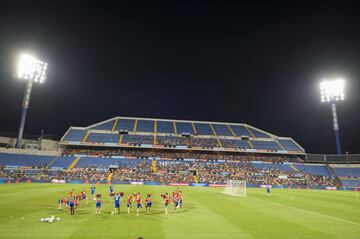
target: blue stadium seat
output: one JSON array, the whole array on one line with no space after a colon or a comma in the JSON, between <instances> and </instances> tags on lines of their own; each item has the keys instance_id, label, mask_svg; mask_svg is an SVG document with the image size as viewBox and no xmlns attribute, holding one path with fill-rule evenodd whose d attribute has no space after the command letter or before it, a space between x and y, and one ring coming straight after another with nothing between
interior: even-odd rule
<instances>
[{"instance_id":1,"label":"blue stadium seat","mask_svg":"<svg viewBox=\"0 0 360 239\"><path fill-rule=\"evenodd\" d=\"M53 167L57 167L67 169L73 161L74 161L75 157L69 156L63 156L56 159L56 161L50 166Z\"/></svg>"},{"instance_id":2,"label":"blue stadium seat","mask_svg":"<svg viewBox=\"0 0 360 239\"><path fill-rule=\"evenodd\" d=\"M65 136L64 135L63 141L68 141L81 142L85 135L86 135L87 131L88 130L71 129L70 129Z\"/></svg>"},{"instance_id":3,"label":"blue stadium seat","mask_svg":"<svg viewBox=\"0 0 360 239\"><path fill-rule=\"evenodd\" d=\"M220 146L215 138L205 138L193 137L189 140L191 140L191 145L194 147L213 148L216 147L220 147Z\"/></svg>"},{"instance_id":4,"label":"blue stadium seat","mask_svg":"<svg viewBox=\"0 0 360 239\"><path fill-rule=\"evenodd\" d=\"M220 139L221 142L224 148L237 148L246 149L251 148L246 140L240 140L224 139Z\"/></svg>"},{"instance_id":5,"label":"blue stadium seat","mask_svg":"<svg viewBox=\"0 0 360 239\"><path fill-rule=\"evenodd\" d=\"M194 134L193 131L192 124L188 122L176 122L176 127L178 135L179 134Z\"/></svg>"},{"instance_id":6,"label":"blue stadium seat","mask_svg":"<svg viewBox=\"0 0 360 239\"><path fill-rule=\"evenodd\" d=\"M44 166L48 164L53 160L55 159L55 156L48 156L28 155L16 154L0 153L0 165L3 166L24 166L35 167Z\"/></svg>"},{"instance_id":7,"label":"blue stadium seat","mask_svg":"<svg viewBox=\"0 0 360 239\"><path fill-rule=\"evenodd\" d=\"M97 133L90 133L87 139L87 142L102 143L118 143L119 139L119 134L115 134Z\"/></svg>"},{"instance_id":8,"label":"blue stadium seat","mask_svg":"<svg viewBox=\"0 0 360 239\"><path fill-rule=\"evenodd\" d=\"M249 127L248 129L249 129L254 136L254 137L259 138L270 138L270 137L269 135L255 129Z\"/></svg>"},{"instance_id":9,"label":"blue stadium seat","mask_svg":"<svg viewBox=\"0 0 360 239\"><path fill-rule=\"evenodd\" d=\"M154 121L150 120L138 120L137 128L136 131L139 132L154 132Z\"/></svg>"},{"instance_id":10,"label":"blue stadium seat","mask_svg":"<svg viewBox=\"0 0 360 239\"><path fill-rule=\"evenodd\" d=\"M211 130L210 124L206 123L194 123L196 131L197 134L200 135L214 135L212 129Z\"/></svg>"},{"instance_id":11,"label":"blue stadium seat","mask_svg":"<svg viewBox=\"0 0 360 239\"><path fill-rule=\"evenodd\" d=\"M103 130L109 130L111 131L113 126L115 122L115 120L111 120L111 121L106 122L93 127L92 128L92 129Z\"/></svg>"},{"instance_id":12,"label":"blue stadium seat","mask_svg":"<svg viewBox=\"0 0 360 239\"><path fill-rule=\"evenodd\" d=\"M302 173L309 174L325 176L331 177L332 176L328 169L327 169L325 165L303 165L297 164L294 166L302 172Z\"/></svg>"},{"instance_id":13,"label":"blue stadium seat","mask_svg":"<svg viewBox=\"0 0 360 239\"><path fill-rule=\"evenodd\" d=\"M135 121L134 119L128 119L120 118L118 121L118 122L115 129L117 131L126 131L130 132L133 131L134 127Z\"/></svg>"},{"instance_id":14,"label":"blue stadium seat","mask_svg":"<svg viewBox=\"0 0 360 239\"><path fill-rule=\"evenodd\" d=\"M292 140L288 139L281 139L279 140L278 140L281 145L286 149L284 150L293 151L302 151L302 149L297 146Z\"/></svg>"},{"instance_id":15,"label":"blue stadium seat","mask_svg":"<svg viewBox=\"0 0 360 239\"><path fill-rule=\"evenodd\" d=\"M153 144L153 136L147 135L136 135L124 134L123 136L122 143L127 144Z\"/></svg>"},{"instance_id":16,"label":"blue stadium seat","mask_svg":"<svg viewBox=\"0 0 360 239\"><path fill-rule=\"evenodd\" d=\"M341 177L360 177L360 168L349 168L337 167L333 167L334 170L337 175Z\"/></svg>"},{"instance_id":17,"label":"blue stadium seat","mask_svg":"<svg viewBox=\"0 0 360 239\"><path fill-rule=\"evenodd\" d=\"M341 180L342 186L349 187L355 187L360 188L360 180L353 179L350 179L346 180Z\"/></svg>"},{"instance_id":18,"label":"blue stadium seat","mask_svg":"<svg viewBox=\"0 0 360 239\"><path fill-rule=\"evenodd\" d=\"M215 131L218 136L233 136L233 135L229 129L227 125L223 124L212 124L213 127Z\"/></svg>"},{"instance_id":19,"label":"blue stadium seat","mask_svg":"<svg viewBox=\"0 0 360 239\"><path fill-rule=\"evenodd\" d=\"M170 136L157 136L157 144L161 145L176 146L188 146L190 141L190 139L186 137Z\"/></svg>"},{"instance_id":20,"label":"blue stadium seat","mask_svg":"<svg viewBox=\"0 0 360 239\"><path fill-rule=\"evenodd\" d=\"M248 136L249 138L250 134L250 133L245 126L237 125L230 125L231 128L238 137L244 136Z\"/></svg>"},{"instance_id":21,"label":"blue stadium seat","mask_svg":"<svg viewBox=\"0 0 360 239\"><path fill-rule=\"evenodd\" d=\"M174 133L174 126L172 121L157 121L157 132L160 133Z\"/></svg>"},{"instance_id":22,"label":"blue stadium seat","mask_svg":"<svg viewBox=\"0 0 360 239\"><path fill-rule=\"evenodd\" d=\"M282 149L279 144L273 141L264 141L254 140L256 141L251 141L251 145L252 144L254 149L271 150L282 150Z\"/></svg>"},{"instance_id":23,"label":"blue stadium seat","mask_svg":"<svg viewBox=\"0 0 360 239\"><path fill-rule=\"evenodd\" d=\"M252 162L252 166L258 169L267 170L267 169L280 170L282 171L295 173L296 171L287 164L281 164L263 163L256 163Z\"/></svg>"}]
</instances>

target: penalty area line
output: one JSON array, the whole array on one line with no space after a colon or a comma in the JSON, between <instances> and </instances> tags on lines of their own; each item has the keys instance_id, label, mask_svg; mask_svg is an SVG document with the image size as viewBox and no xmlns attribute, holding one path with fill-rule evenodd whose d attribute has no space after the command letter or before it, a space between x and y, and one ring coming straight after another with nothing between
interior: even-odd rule
<instances>
[{"instance_id":1,"label":"penalty area line","mask_svg":"<svg viewBox=\"0 0 360 239\"><path fill-rule=\"evenodd\" d=\"M301 211L302 211L316 215L332 219L344 222L358 226L360 226L360 223L355 222L345 219L328 215L313 211L296 207L291 206L284 204L276 202L264 200L262 199L254 198L257 200L264 201L277 205L284 207L290 208L291 209L295 209Z\"/></svg>"}]
</instances>

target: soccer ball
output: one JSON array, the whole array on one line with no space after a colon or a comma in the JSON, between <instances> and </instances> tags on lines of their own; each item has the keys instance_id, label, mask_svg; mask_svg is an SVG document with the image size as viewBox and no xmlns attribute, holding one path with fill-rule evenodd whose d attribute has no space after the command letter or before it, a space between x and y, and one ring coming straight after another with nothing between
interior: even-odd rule
<instances>
[{"instance_id":1,"label":"soccer ball","mask_svg":"<svg viewBox=\"0 0 360 239\"><path fill-rule=\"evenodd\" d=\"M43 218L41 218L40 221L43 222L46 220Z\"/></svg>"},{"instance_id":2,"label":"soccer ball","mask_svg":"<svg viewBox=\"0 0 360 239\"><path fill-rule=\"evenodd\" d=\"M114 215L114 212L112 210L111 214Z\"/></svg>"},{"instance_id":3,"label":"soccer ball","mask_svg":"<svg viewBox=\"0 0 360 239\"><path fill-rule=\"evenodd\" d=\"M55 219L58 221L62 220L58 217Z\"/></svg>"}]
</instances>

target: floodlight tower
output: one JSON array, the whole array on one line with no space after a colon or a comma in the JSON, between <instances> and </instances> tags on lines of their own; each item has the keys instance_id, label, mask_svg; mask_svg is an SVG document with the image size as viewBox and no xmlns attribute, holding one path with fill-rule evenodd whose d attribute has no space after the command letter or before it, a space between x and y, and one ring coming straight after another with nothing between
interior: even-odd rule
<instances>
[{"instance_id":1,"label":"floodlight tower","mask_svg":"<svg viewBox=\"0 0 360 239\"><path fill-rule=\"evenodd\" d=\"M16 77L27 81L22 106L22 112L18 136L16 146L17 148L21 148L21 143L28 109L33 85L35 81L35 83L44 83L46 76L47 63L40 61L34 57L28 54L21 54L19 57L19 61L17 66Z\"/></svg>"},{"instance_id":2,"label":"floodlight tower","mask_svg":"<svg viewBox=\"0 0 360 239\"><path fill-rule=\"evenodd\" d=\"M339 132L339 128L337 116L336 104L339 100L340 101L344 100L345 95L344 93L344 89L345 81L342 79L332 79L330 80L326 80L320 83L320 85L321 101L330 103L331 107L333 122L333 127L335 135L336 142L336 146L337 154L341 154L341 148Z\"/></svg>"}]
</instances>

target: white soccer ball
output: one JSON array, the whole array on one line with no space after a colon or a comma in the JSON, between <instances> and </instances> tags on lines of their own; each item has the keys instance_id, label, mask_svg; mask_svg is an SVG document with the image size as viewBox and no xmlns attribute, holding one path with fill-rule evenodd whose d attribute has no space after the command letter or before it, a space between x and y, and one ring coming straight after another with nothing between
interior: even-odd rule
<instances>
[{"instance_id":1,"label":"white soccer ball","mask_svg":"<svg viewBox=\"0 0 360 239\"><path fill-rule=\"evenodd\" d=\"M43 222L46 220L43 218L41 218L40 221Z\"/></svg>"},{"instance_id":2,"label":"white soccer ball","mask_svg":"<svg viewBox=\"0 0 360 239\"><path fill-rule=\"evenodd\" d=\"M58 217L55 219L58 221L62 220Z\"/></svg>"}]
</instances>

